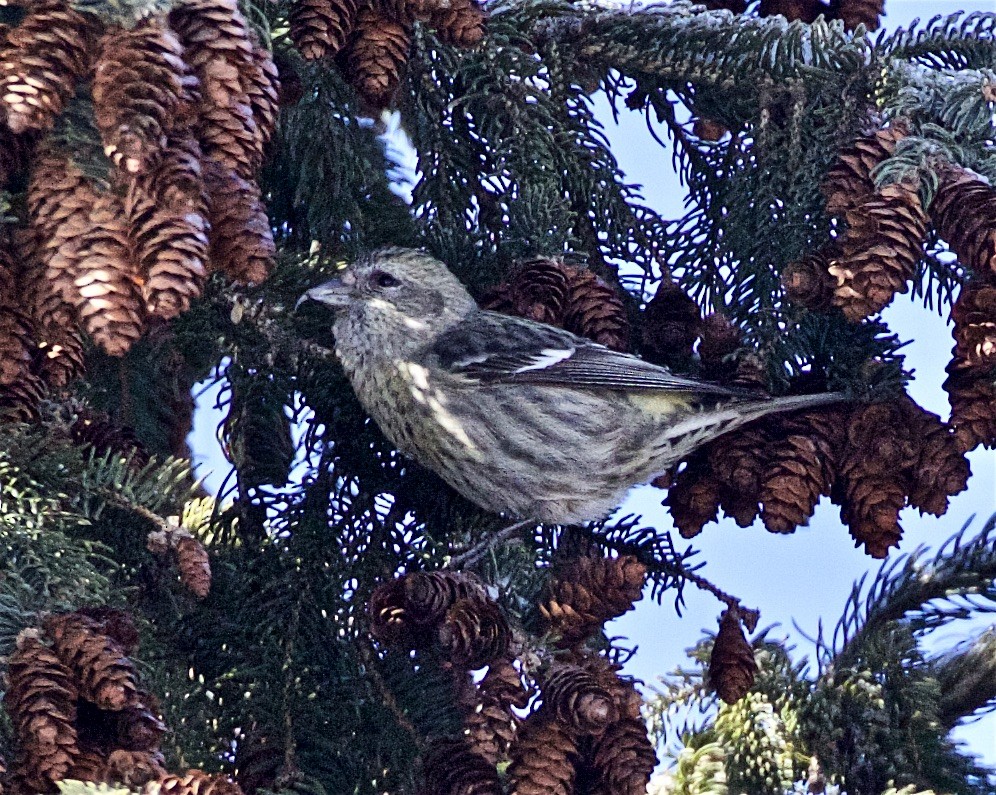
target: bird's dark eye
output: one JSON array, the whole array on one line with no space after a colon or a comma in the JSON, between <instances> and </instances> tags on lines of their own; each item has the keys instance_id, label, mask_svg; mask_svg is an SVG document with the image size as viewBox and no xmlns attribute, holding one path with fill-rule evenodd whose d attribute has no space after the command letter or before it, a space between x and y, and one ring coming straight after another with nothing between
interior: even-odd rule
<instances>
[{"instance_id":1,"label":"bird's dark eye","mask_svg":"<svg viewBox=\"0 0 996 795\"><path fill-rule=\"evenodd\" d=\"M385 272L378 272L374 274L373 279L374 283L379 287L383 288L387 288L396 286L400 283L399 280L390 274Z\"/></svg>"}]
</instances>

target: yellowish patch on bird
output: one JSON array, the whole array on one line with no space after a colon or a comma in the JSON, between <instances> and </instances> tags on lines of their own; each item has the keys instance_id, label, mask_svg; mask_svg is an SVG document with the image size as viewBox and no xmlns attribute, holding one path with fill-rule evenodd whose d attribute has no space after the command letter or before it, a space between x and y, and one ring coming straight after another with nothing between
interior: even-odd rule
<instances>
[{"instance_id":1,"label":"yellowish patch on bird","mask_svg":"<svg viewBox=\"0 0 996 795\"><path fill-rule=\"evenodd\" d=\"M650 416L659 417L665 417L691 408L692 402L690 397L679 393L639 392L628 392L626 397L631 404Z\"/></svg>"},{"instance_id":2,"label":"yellowish patch on bird","mask_svg":"<svg viewBox=\"0 0 996 795\"><path fill-rule=\"evenodd\" d=\"M408 384L414 400L430 409L436 422L448 433L454 437L467 451L479 458L479 451L464 429L461 423L446 407L447 399L439 390L431 387L429 381L429 372L424 366L411 362L400 362L397 366L399 373Z\"/></svg>"}]
</instances>

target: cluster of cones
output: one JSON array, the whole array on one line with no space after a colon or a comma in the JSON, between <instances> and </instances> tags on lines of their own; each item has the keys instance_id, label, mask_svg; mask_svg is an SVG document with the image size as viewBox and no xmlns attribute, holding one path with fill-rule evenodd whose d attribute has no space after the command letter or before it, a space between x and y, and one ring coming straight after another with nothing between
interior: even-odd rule
<instances>
[{"instance_id":1,"label":"cluster of cones","mask_svg":"<svg viewBox=\"0 0 996 795\"><path fill-rule=\"evenodd\" d=\"M63 0L46 0L30 5L18 26L3 31L0 49L0 100L7 124L0 129L0 186L14 191L25 183L24 212L12 237L4 242L3 271L20 289L8 294L34 323L31 332L58 384L80 371L81 327L106 354L123 356L151 322L168 320L185 311L201 292L208 274L218 270L241 282L260 282L270 270L275 247L255 176L276 123L279 85L270 55L247 26L235 0L179 0L169 12L132 20L110 20L77 10Z\"/></svg>"},{"instance_id":2,"label":"cluster of cones","mask_svg":"<svg viewBox=\"0 0 996 795\"><path fill-rule=\"evenodd\" d=\"M629 323L624 305L616 291L590 271L558 259L538 257L519 262L509 280L490 289L481 299L481 306L486 309L521 316L560 327L620 351L629 350Z\"/></svg>"},{"instance_id":3,"label":"cluster of cones","mask_svg":"<svg viewBox=\"0 0 996 795\"><path fill-rule=\"evenodd\" d=\"M922 258L924 242L931 225L972 275L950 310L956 343L945 386L952 409L950 421L961 451L996 445L996 299L992 293L996 282L996 191L980 176L955 164L939 161L933 164L939 184L928 213L921 205L917 185L898 182L876 189L871 172L895 151L897 143L909 133L900 122L858 140L841 154L824 187L829 212L847 222L845 231L829 246L785 268L782 281L789 299L816 311L837 305L850 320L860 320L883 309L897 292L907 292L917 262Z\"/></svg>"},{"instance_id":4,"label":"cluster of cones","mask_svg":"<svg viewBox=\"0 0 996 795\"><path fill-rule=\"evenodd\" d=\"M16 755L4 779L4 791L13 795L56 792L56 782L67 779L125 785L134 789L156 783L161 791L183 795L210 792L220 795L237 795L240 791L228 782L194 770L182 776L171 775L164 769L160 741L166 729L160 718L155 697L141 688L134 663L129 656L137 646L139 636L127 613L109 608L92 608L47 617L40 628L22 631L9 662L3 703L15 731Z\"/></svg>"},{"instance_id":5,"label":"cluster of cones","mask_svg":"<svg viewBox=\"0 0 996 795\"><path fill-rule=\"evenodd\" d=\"M372 635L386 645L407 648L433 648L454 667L458 701L465 711L462 734L431 739L422 758L424 792L439 795L474 792L484 795L551 793L555 795L595 794L632 795L643 793L657 760L640 715L640 697L633 683L619 676L617 666L581 647L607 620L628 611L642 594L646 568L630 555L613 558L586 556L564 562L553 574L539 610L540 619L560 650L529 674L512 653L508 623L479 580L469 573L443 572L409 574L378 587L371 599ZM487 665L487 673L476 682L467 672ZM510 761L504 778L498 771Z\"/></svg>"},{"instance_id":6,"label":"cluster of cones","mask_svg":"<svg viewBox=\"0 0 996 795\"><path fill-rule=\"evenodd\" d=\"M290 11L290 35L301 55L308 60L335 57L347 77L363 99L376 110L389 106L400 82L412 41L412 27L417 20L433 28L444 43L470 48L484 37L485 12L476 0L395 0L385 3L362 0L296 0Z\"/></svg>"}]
</instances>

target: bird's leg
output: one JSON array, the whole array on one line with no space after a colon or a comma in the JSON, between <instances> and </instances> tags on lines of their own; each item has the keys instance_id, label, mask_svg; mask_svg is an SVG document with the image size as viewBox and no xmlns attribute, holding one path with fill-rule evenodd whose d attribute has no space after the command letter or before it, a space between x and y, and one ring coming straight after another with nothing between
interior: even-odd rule
<instances>
[{"instance_id":1,"label":"bird's leg","mask_svg":"<svg viewBox=\"0 0 996 795\"><path fill-rule=\"evenodd\" d=\"M507 539L521 529L536 523L532 520L527 519L514 523L491 535L464 552L449 559L443 568L454 569L469 566L479 559L493 547Z\"/></svg>"}]
</instances>

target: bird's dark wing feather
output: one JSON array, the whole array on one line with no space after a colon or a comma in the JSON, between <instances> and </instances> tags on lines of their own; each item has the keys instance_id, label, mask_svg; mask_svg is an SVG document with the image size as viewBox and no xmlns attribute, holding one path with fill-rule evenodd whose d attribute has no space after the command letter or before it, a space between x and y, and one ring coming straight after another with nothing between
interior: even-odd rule
<instances>
[{"instance_id":1,"label":"bird's dark wing feather","mask_svg":"<svg viewBox=\"0 0 996 795\"><path fill-rule=\"evenodd\" d=\"M481 383L514 383L616 390L659 390L732 397L757 397L757 395L675 375L665 368L624 353L620 353L558 328L523 319L486 311L474 312L456 326L438 337L427 353L443 368Z\"/></svg>"}]
</instances>

